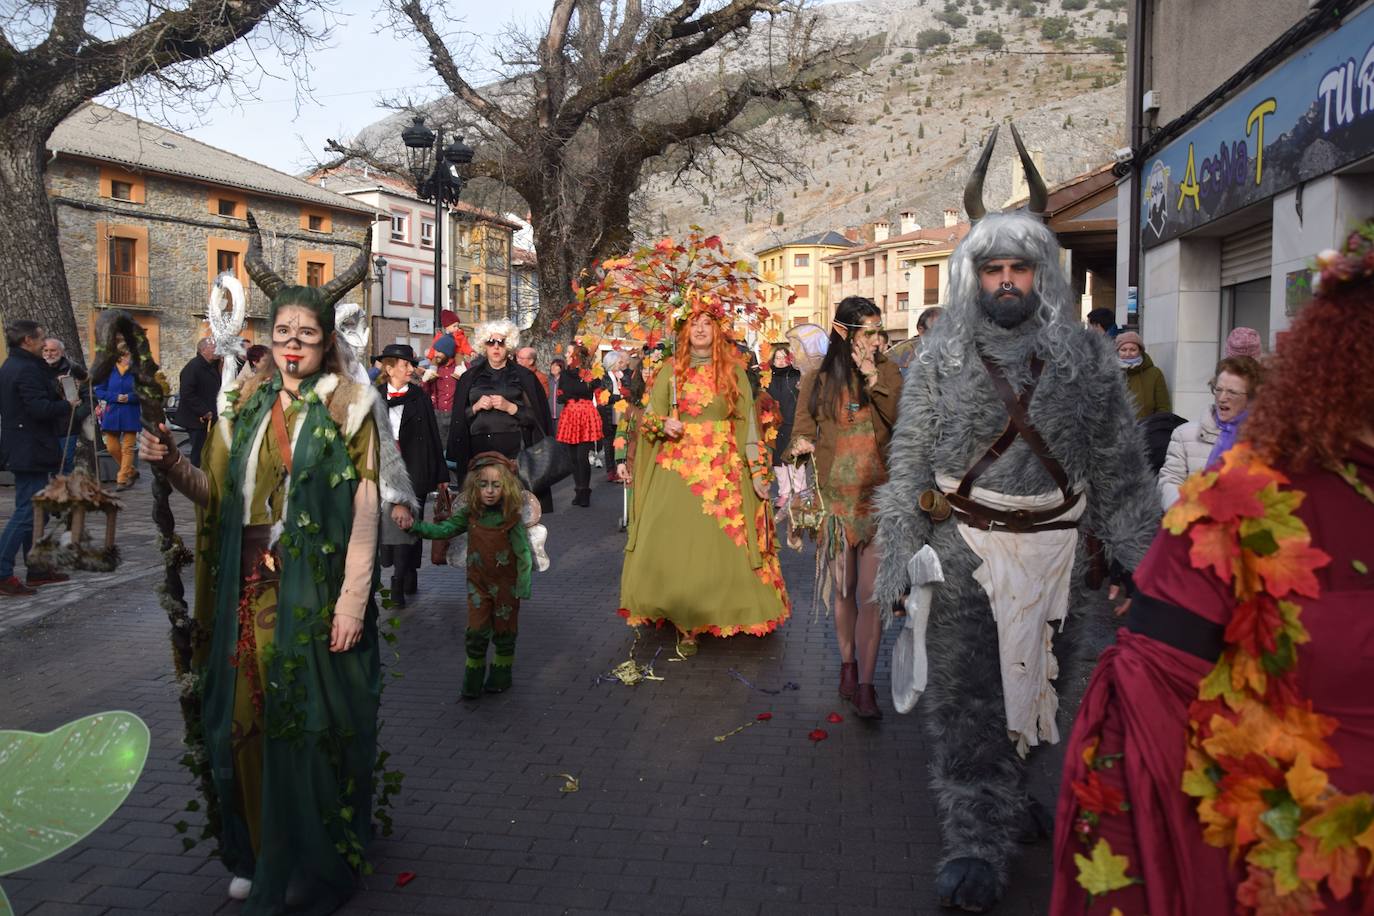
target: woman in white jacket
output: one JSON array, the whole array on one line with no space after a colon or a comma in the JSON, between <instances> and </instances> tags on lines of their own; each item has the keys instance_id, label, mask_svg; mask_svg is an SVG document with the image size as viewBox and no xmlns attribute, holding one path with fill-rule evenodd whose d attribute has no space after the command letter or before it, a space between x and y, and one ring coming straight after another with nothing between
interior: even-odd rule
<instances>
[{"instance_id":1,"label":"woman in white jacket","mask_svg":"<svg viewBox=\"0 0 1374 916\"><path fill-rule=\"evenodd\" d=\"M1262 367L1251 356L1226 357L1218 363L1215 376L1208 385L1214 396L1214 405L1208 409L1200 420L1186 423L1174 429L1157 483L1163 509L1167 511L1178 498L1179 488L1190 475L1219 463L1223 455L1235 443L1238 430L1248 414L1248 410L1262 378Z\"/></svg>"}]
</instances>

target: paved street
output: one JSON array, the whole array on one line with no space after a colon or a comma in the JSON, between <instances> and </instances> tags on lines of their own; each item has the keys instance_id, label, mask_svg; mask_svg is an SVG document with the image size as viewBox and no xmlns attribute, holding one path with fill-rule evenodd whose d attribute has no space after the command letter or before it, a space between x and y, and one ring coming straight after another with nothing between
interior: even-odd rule
<instances>
[{"instance_id":1,"label":"paved street","mask_svg":"<svg viewBox=\"0 0 1374 916\"><path fill-rule=\"evenodd\" d=\"M399 654L383 703L382 742L405 777L391 838L379 838L369 850L376 869L344 913L446 914L612 912L674 914L938 912L931 889L939 845L918 718L892 712L884 651L877 679L886 718L874 728L856 720L835 695L839 664L827 617L811 619L812 552L787 553L783 564L796 607L792 621L770 638L704 639L698 657L673 663L671 634L649 633L637 648L641 661L663 649L655 669L664 680L628 687L594 680L628 657L634 636L616 615L622 536L617 531L618 489L600 484L590 510L567 509L571 489L559 487L557 512L547 518L553 569L535 577L534 597L522 607L514 691L471 703L458 700L462 664L463 584L457 569L424 566L419 597L401 615ZM122 707L143 716L155 741L146 771L127 803L102 829L60 858L1 881L18 914L236 913L241 906L224 898L228 877L205 843L186 853L174 826L195 794L180 759L181 722L172 681L166 620L152 593L157 566L145 473L119 522L127 562L113 575L80 574L72 584L44 588L37 600L0 602L0 727L45 731L84 714ZM1042 914L1049 893L1049 844L1027 847L998 914ZM1041 760L1037 794L1050 803L1052 760ZM8 516L14 492L0 488L0 519ZM716 741L767 710L773 718ZM189 533L191 516L185 501L179 503L179 529ZM580 791L568 793L561 773L576 776ZM816 744L807 738L818 727L830 735ZM800 688L769 695L790 681ZM400 872L416 876L397 887Z\"/></svg>"}]
</instances>

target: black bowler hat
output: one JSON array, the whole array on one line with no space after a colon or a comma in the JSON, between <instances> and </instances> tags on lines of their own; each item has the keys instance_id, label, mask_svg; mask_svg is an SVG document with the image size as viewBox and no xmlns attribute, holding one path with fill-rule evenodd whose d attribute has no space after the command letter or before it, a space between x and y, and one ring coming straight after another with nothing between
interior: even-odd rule
<instances>
[{"instance_id":1,"label":"black bowler hat","mask_svg":"<svg viewBox=\"0 0 1374 916\"><path fill-rule=\"evenodd\" d=\"M411 346L404 344L390 344L384 348L379 358L383 359L390 358L395 358L403 360L413 365L417 364L417 358Z\"/></svg>"}]
</instances>

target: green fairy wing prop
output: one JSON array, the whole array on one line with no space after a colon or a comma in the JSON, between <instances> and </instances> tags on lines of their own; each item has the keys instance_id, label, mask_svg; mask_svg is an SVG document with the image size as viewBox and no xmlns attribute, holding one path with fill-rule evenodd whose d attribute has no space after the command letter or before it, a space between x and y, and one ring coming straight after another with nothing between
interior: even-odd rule
<instances>
[{"instance_id":1,"label":"green fairy wing prop","mask_svg":"<svg viewBox=\"0 0 1374 916\"><path fill-rule=\"evenodd\" d=\"M145 766L150 744L150 732L142 720L132 713L117 711L86 716L46 734L0 729L0 877L43 862L81 841L105 822L127 798ZM13 912L0 891L0 916Z\"/></svg>"}]
</instances>

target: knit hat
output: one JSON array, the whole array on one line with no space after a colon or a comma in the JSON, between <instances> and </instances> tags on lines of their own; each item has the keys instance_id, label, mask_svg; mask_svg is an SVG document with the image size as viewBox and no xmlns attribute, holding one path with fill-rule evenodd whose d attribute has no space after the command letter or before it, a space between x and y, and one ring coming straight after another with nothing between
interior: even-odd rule
<instances>
[{"instance_id":1,"label":"knit hat","mask_svg":"<svg viewBox=\"0 0 1374 916\"><path fill-rule=\"evenodd\" d=\"M454 311L446 309L441 311L441 328L446 328L460 320Z\"/></svg>"},{"instance_id":2,"label":"knit hat","mask_svg":"<svg viewBox=\"0 0 1374 916\"><path fill-rule=\"evenodd\" d=\"M1243 356L1258 359L1262 356L1263 349L1260 335L1255 329L1246 327L1236 327L1228 335L1225 346L1225 357L1234 357Z\"/></svg>"},{"instance_id":3,"label":"knit hat","mask_svg":"<svg viewBox=\"0 0 1374 916\"><path fill-rule=\"evenodd\" d=\"M455 357L457 350L456 342L451 335L445 334L438 337L432 345L432 349L451 360Z\"/></svg>"},{"instance_id":4,"label":"knit hat","mask_svg":"<svg viewBox=\"0 0 1374 916\"><path fill-rule=\"evenodd\" d=\"M1133 331L1122 331L1115 339L1115 345L1118 351L1123 344L1132 343L1144 351L1143 341L1139 334Z\"/></svg>"}]
</instances>

